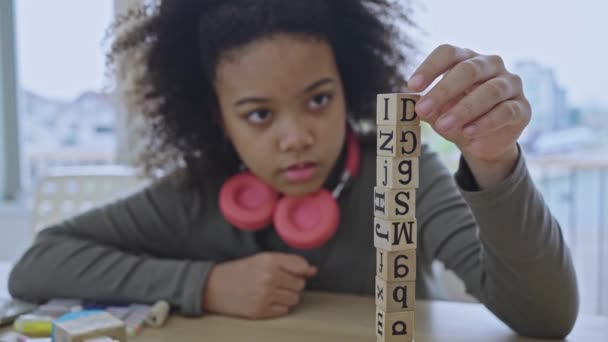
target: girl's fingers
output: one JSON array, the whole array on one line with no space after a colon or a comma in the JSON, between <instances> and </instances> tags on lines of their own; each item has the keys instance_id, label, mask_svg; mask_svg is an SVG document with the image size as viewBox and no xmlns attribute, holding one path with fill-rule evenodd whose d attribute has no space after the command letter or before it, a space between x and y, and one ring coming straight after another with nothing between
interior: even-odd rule
<instances>
[{"instance_id":1,"label":"girl's fingers","mask_svg":"<svg viewBox=\"0 0 608 342\"><path fill-rule=\"evenodd\" d=\"M500 57L488 56L477 56L465 60L459 63L420 100L416 109L422 118L432 121L436 116L440 114L439 109L449 102L465 93L470 89L477 84L485 82L499 75L504 72L504 65Z\"/></svg>"},{"instance_id":2,"label":"girl's fingers","mask_svg":"<svg viewBox=\"0 0 608 342\"><path fill-rule=\"evenodd\" d=\"M435 129L441 133L447 133L451 131L455 134L460 134L462 128L467 124L483 116L491 111L495 107L503 102L513 98L519 94L514 76L509 74L491 79L479 86L473 91L467 95L444 114L440 115L434 123ZM504 116L496 117L497 121ZM504 117L506 120L510 117Z\"/></svg>"},{"instance_id":3,"label":"girl's fingers","mask_svg":"<svg viewBox=\"0 0 608 342\"><path fill-rule=\"evenodd\" d=\"M276 262L278 263L280 270L287 272L295 276L309 277L314 275L316 272L316 268L310 265L306 259L298 255L288 254L282 254L278 253L280 254L276 254Z\"/></svg>"},{"instance_id":4,"label":"girl's fingers","mask_svg":"<svg viewBox=\"0 0 608 342\"><path fill-rule=\"evenodd\" d=\"M438 111L437 118L432 119L426 121L428 122L432 124L433 124L435 120L439 117L439 115L443 113L447 113L449 111L457 104L469 94L477 89L481 84L477 83L479 84L476 84L472 87L459 96L453 99L447 103Z\"/></svg>"},{"instance_id":5,"label":"girl's fingers","mask_svg":"<svg viewBox=\"0 0 608 342\"><path fill-rule=\"evenodd\" d=\"M464 136L468 139L473 139L488 136L493 134L497 131L511 125L525 126L529 120L529 103L521 98L514 99L502 102L485 115L465 126L463 130Z\"/></svg>"},{"instance_id":6,"label":"girl's fingers","mask_svg":"<svg viewBox=\"0 0 608 342\"><path fill-rule=\"evenodd\" d=\"M298 304L300 300L300 296L299 292L292 291L284 289L278 288L274 293L272 300L272 304L277 305L283 305L289 307L294 306Z\"/></svg>"},{"instance_id":7,"label":"girl's fingers","mask_svg":"<svg viewBox=\"0 0 608 342\"><path fill-rule=\"evenodd\" d=\"M266 315L263 315L267 318L271 318L286 315L289 311L289 307L285 305L279 304L271 304Z\"/></svg>"},{"instance_id":8,"label":"girl's fingers","mask_svg":"<svg viewBox=\"0 0 608 342\"><path fill-rule=\"evenodd\" d=\"M432 83L436 78L445 73L455 65L464 60L476 56L476 53L468 49L464 49L450 45L445 44L436 48L422 63L413 74L408 83L408 88L416 92L422 91Z\"/></svg>"},{"instance_id":9,"label":"girl's fingers","mask_svg":"<svg viewBox=\"0 0 608 342\"><path fill-rule=\"evenodd\" d=\"M279 271L279 272L276 276L276 280L274 284L277 288L280 288L298 292L303 290L306 285L306 280L302 277L296 276L287 272L283 271Z\"/></svg>"}]
</instances>

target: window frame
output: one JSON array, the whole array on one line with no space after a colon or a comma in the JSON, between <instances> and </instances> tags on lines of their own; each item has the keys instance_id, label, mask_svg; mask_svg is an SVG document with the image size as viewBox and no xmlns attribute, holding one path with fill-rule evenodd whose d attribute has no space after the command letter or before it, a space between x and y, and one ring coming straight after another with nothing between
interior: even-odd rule
<instances>
[{"instance_id":1,"label":"window frame","mask_svg":"<svg viewBox=\"0 0 608 342\"><path fill-rule=\"evenodd\" d=\"M18 112L19 106L17 75L17 66L16 62L17 56L16 46L15 11L14 0L0 1L0 129L1 133L0 138L0 201L13 201L18 198L21 187L21 169Z\"/></svg>"}]
</instances>

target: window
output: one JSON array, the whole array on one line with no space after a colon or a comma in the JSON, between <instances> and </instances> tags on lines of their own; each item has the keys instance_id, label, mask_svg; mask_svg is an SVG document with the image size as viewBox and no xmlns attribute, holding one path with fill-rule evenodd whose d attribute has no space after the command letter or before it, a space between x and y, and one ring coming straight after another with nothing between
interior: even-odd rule
<instances>
[{"instance_id":1,"label":"window","mask_svg":"<svg viewBox=\"0 0 608 342\"><path fill-rule=\"evenodd\" d=\"M105 53L103 41L106 31L114 16L113 2L105 0L86 1L70 0L60 0L49 2L42 2L34 0L20 0L15 2L17 57L20 102L19 120L21 129L22 180L25 191L29 189L43 173L56 166L110 164L116 162L116 130L115 119L117 110L111 94L104 90L106 84L105 73Z\"/></svg>"},{"instance_id":2,"label":"window","mask_svg":"<svg viewBox=\"0 0 608 342\"><path fill-rule=\"evenodd\" d=\"M568 2L515 0L506 2L465 0L459 1L426 0L415 6L416 22L427 35L417 36L422 52L417 64L437 46L444 43L470 48L483 54L496 54L502 56L508 69L523 78L525 93L533 109L532 120L520 140L531 172L543 196L562 226L565 238L573 254L579 280L582 312L608 315L608 243L608 165L608 98L604 83L608 76L605 62L608 58L608 47L602 43L601 32L608 32L608 24L600 15L608 11L606 2L589 0L574 3ZM455 147L427 129L425 137L441 154L451 167L455 167L459 155Z\"/></svg>"}]
</instances>

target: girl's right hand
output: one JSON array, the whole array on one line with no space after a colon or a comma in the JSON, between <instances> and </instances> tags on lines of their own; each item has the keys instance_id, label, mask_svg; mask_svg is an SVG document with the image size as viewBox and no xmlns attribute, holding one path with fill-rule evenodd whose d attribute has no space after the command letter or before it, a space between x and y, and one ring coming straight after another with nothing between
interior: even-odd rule
<instances>
[{"instance_id":1,"label":"girl's right hand","mask_svg":"<svg viewBox=\"0 0 608 342\"><path fill-rule=\"evenodd\" d=\"M305 288L306 280L315 275L317 271L315 267L310 265L307 260L300 256L289 254L270 252L264 252L245 258L218 264L211 269L203 295L203 310L207 312L254 319L271 318L285 315L295 306L299 303L301 291Z\"/></svg>"}]
</instances>

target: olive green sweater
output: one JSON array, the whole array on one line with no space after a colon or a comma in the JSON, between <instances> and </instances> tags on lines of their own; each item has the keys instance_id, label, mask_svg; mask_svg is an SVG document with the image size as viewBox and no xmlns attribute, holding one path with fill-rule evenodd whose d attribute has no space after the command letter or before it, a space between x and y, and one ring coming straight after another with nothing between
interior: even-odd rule
<instances>
[{"instance_id":1,"label":"olive green sweater","mask_svg":"<svg viewBox=\"0 0 608 342\"><path fill-rule=\"evenodd\" d=\"M75 297L100 300L148 302L166 299L184 315L201 315L202 292L210 269L215 263L244 257L267 250L296 253L305 257L318 268L318 274L307 282L307 289L369 295L374 294L375 250L373 243L373 190L376 180L376 149L363 147L360 174L339 198L341 221L336 235L325 246L309 251L293 250L280 241L273 228L251 233L235 229L219 213L217 201L219 189L224 179L208 177L202 190L187 189L178 185L177 177L165 177L139 192L44 230L15 266L10 276L9 289L13 296L31 301L41 301L57 297ZM462 158L457 173L452 176L425 144L420 157L420 184L416 194L416 216L418 225L416 294L418 298L436 298L430 264L437 259L464 281L467 291L518 333L530 336L562 337L572 329L578 311L578 290L571 258L558 222L553 217L531 179L522 154L508 179L491 189L478 190L474 179ZM344 157L331 175L334 179L341 169Z\"/></svg>"}]
</instances>

